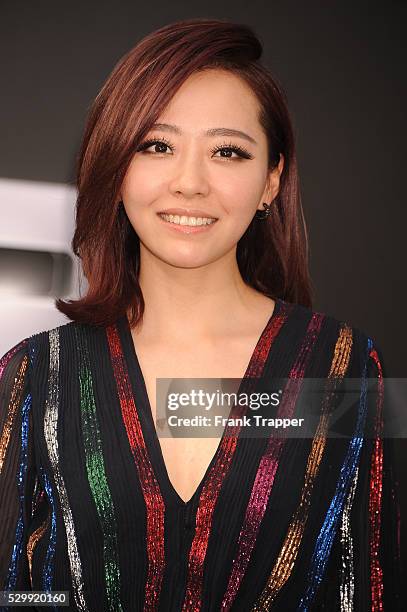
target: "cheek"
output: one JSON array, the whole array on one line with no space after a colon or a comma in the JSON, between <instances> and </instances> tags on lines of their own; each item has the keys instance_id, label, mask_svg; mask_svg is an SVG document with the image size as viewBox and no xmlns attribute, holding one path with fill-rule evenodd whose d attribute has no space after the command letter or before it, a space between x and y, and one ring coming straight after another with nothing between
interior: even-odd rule
<instances>
[{"instance_id":1,"label":"cheek","mask_svg":"<svg viewBox=\"0 0 407 612\"><path fill-rule=\"evenodd\" d=\"M261 193L257 190L256 190L242 186L239 188L234 187L234 188L223 194L222 200L223 204L224 220L229 223L232 223L234 228L233 233L237 230L238 232L243 233L251 221L258 206Z\"/></svg>"},{"instance_id":2,"label":"cheek","mask_svg":"<svg viewBox=\"0 0 407 612\"><path fill-rule=\"evenodd\" d=\"M121 193L127 206L136 206L143 207L154 201L158 196L160 189L162 189L162 178L159 172L151 170L151 165L145 164L139 159L134 159L131 163L124 178L121 189Z\"/></svg>"},{"instance_id":3,"label":"cheek","mask_svg":"<svg viewBox=\"0 0 407 612\"><path fill-rule=\"evenodd\" d=\"M228 177L223 176L223 180L219 180L217 184L220 186L217 190L222 200L224 208L231 214L239 214L247 217L257 208L264 189L264 179L260 172L250 172L242 168L241 172L235 172Z\"/></svg>"},{"instance_id":4,"label":"cheek","mask_svg":"<svg viewBox=\"0 0 407 612\"><path fill-rule=\"evenodd\" d=\"M160 186L144 175L140 179L140 173L136 174L131 174L126 177L122 184L121 192L124 203L127 210L131 210L137 208L140 212L154 202L159 195Z\"/></svg>"}]
</instances>

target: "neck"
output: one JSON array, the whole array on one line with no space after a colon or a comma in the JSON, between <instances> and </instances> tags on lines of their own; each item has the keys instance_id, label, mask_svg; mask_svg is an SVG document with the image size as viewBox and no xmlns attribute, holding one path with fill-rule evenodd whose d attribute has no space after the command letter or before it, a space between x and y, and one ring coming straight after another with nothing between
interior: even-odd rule
<instances>
[{"instance_id":1,"label":"neck","mask_svg":"<svg viewBox=\"0 0 407 612\"><path fill-rule=\"evenodd\" d=\"M154 340L158 338L164 340L180 339L185 331L189 338L212 338L235 333L239 326L247 324L251 316L255 322L273 310L273 301L244 283L237 264L235 250L222 258L205 266L193 268L183 268L172 266L160 260L141 246L140 253L141 258L139 280L145 303L145 309L141 325L134 330L135 334L143 334L144 338ZM255 315L260 306L260 314Z\"/></svg>"}]
</instances>

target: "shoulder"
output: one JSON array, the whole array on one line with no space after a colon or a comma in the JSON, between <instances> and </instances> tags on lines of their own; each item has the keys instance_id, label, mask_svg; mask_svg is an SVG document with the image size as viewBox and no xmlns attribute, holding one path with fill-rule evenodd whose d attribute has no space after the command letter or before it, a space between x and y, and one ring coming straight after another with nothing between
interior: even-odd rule
<instances>
[{"instance_id":1,"label":"shoulder","mask_svg":"<svg viewBox=\"0 0 407 612\"><path fill-rule=\"evenodd\" d=\"M32 367L39 357L45 359L49 353L51 347L56 345L63 338L68 339L74 336L75 328L79 325L71 320L66 323L55 327L42 330L19 340L4 353L0 358L0 374L7 364L21 362L26 356ZM82 327L90 333L91 326L83 326Z\"/></svg>"},{"instance_id":2,"label":"shoulder","mask_svg":"<svg viewBox=\"0 0 407 612\"><path fill-rule=\"evenodd\" d=\"M86 322L70 321L58 326L39 331L20 340L5 353L0 359L7 360L16 353L20 359L27 353L30 358L30 369L34 375L37 364L39 367L41 379L44 368L50 367L53 360L54 365L68 368L75 363L79 363L85 351L97 361L103 356L109 348L110 330L115 330L114 339L121 338L125 316L118 316L112 324L98 325Z\"/></svg>"},{"instance_id":3,"label":"shoulder","mask_svg":"<svg viewBox=\"0 0 407 612\"><path fill-rule=\"evenodd\" d=\"M26 372L28 364L28 338L24 338L8 349L0 358L0 383L2 383L0 388L3 389L3 385L5 385L12 382L20 371Z\"/></svg>"},{"instance_id":4,"label":"shoulder","mask_svg":"<svg viewBox=\"0 0 407 612\"><path fill-rule=\"evenodd\" d=\"M311 330L320 340L319 345L322 350L332 348L333 350L341 343L346 342L350 348L352 361L355 369L355 373L362 368L366 363L370 367L374 366L379 367L383 359L381 348L377 341L376 336L368 329L354 325L352 322L345 318L341 318L323 310L319 310L298 304L290 304L286 303L292 310L292 315L299 325L301 324L304 330Z\"/></svg>"},{"instance_id":5,"label":"shoulder","mask_svg":"<svg viewBox=\"0 0 407 612\"><path fill-rule=\"evenodd\" d=\"M73 326L74 322L70 321L65 324L56 327L43 330L37 332L31 335L26 337L19 340L3 354L2 359L6 358L7 355L13 354L17 352L21 353L28 350L30 346L36 345L40 343L48 338L50 334L55 334L59 335Z\"/></svg>"},{"instance_id":6,"label":"shoulder","mask_svg":"<svg viewBox=\"0 0 407 612\"><path fill-rule=\"evenodd\" d=\"M69 321L61 325L39 331L18 341L15 345L9 348L0 358L0 383L8 385L21 371L33 389L43 390L50 376L60 371L68 375L75 371L83 358L84 354L91 354L93 359L98 363L104 350L106 329L88 324L80 323L73 321Z\"/></svg>"},{"instance_id":7,"label":"shoulder","mask_svg":"<svg viewBox=\"0 0 407 612\"><path fill-rule=\"evenodd\" d=\"M304 306L300 304L293 304L286 302L282 302L293 309L293 314L297 319L306 321L319 320L325 329L336 331L346 327L351 330L352 330L354 338L360 341L366 341L369 337L374 343L374 339L369 330L353 325L350 321L345 318L341 318L334 316L326 311Z\"/></svg>"}]
</instances>

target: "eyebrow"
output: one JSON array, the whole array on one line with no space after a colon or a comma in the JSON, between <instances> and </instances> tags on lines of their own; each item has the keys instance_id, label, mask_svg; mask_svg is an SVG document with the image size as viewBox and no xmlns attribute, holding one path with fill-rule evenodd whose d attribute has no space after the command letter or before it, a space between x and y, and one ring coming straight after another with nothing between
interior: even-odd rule
<instances>
[{"instance_id":1,"label":"eyebrow","mask_svg":"<svg viewBox=\"0 0 407 612\"><path fill-rule=\"evenodd\" d=\"M211 137L212 136L224 136L239 137L248 141L257 146L256 140L246 133L236 129L226 128L211 128L203 131L203 135ZM174 133L178 135L182 135L182 130L177 126L170 124L160 123L156 123L152 125L151 129L157 129L168 132Z\"/></svg>"}]
</instances>

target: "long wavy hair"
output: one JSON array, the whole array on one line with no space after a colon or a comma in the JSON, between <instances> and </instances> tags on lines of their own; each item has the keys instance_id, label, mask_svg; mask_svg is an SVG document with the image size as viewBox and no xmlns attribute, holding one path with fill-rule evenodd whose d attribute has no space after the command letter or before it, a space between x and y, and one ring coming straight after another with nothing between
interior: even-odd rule
<instances>
[{"instance_id":1,"label":"long wavy hair","mask_svg":"<svg viewBox=\"0 0 407 612\"><path fill-rule=\"evenodd\" d=\"M96 325L110 325L120 316L127 315L131 326L137 325L144 313L144 302L138 279L140 263L140 243L123 207L119 206L119 194L126 171L137 148L184 81L195 72L215 68L231 71L247 83L257 97L260 107L259 121L267 137L270 169L274 168L281 152L285 159L280 181L280 192L274 201L272 214L265 220L259 221L254 218L238 242L236 254L238 266L244 282L265 295L312 307L312 291L308 263L308 236L301 202L293 128L284 91L270 72L260 61L263 45L249 26L216 19L196 18L168 24L146 36L119 60L90 107L77 163L76 182L78 193L76 204L76 227L72 242L72 250L80 259L88 285L87 294L75 300L56 299L55 306L71 320Z\"/></svg>"}]
</instances>

